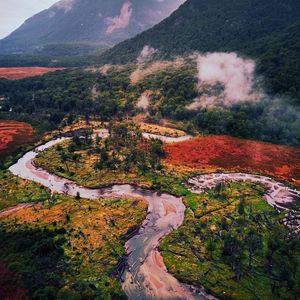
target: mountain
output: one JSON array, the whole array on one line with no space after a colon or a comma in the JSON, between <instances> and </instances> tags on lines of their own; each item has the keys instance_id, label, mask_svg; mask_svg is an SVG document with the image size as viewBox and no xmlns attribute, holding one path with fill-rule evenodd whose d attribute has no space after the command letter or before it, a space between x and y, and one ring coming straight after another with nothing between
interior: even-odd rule
<instances>
[{"instance_id":1,"label":"mountain","mask_svg":"<svg viewBox=\"0 0 300 300\"><path fill-rule=\"evenodd\" d=\"M300 99L300 2L296 0L188 0L168 18L152 28L122 43L107 51L102 56L102 62L123 63L136 60L145 45L155 48L157 54L159 50L160 57L169 57L173 55L181 55L197 51L201 52L232 51L257 59L258 63L257 71L265 76L267 86L270 92L284 94Z\"/></svg>"},{"instance_id":2,"label":"mountain","mask_svg":"<svg viewBox=\"0 0 300 300\"><path fill-rule=\"evenodd\" d=\"M7 37L0 41L0 53L4 54L21 53L39 53L63 55L67 54L88 53L92 51L110 47L147 29L158 23L168 16L182 4L185 0L73 0L63 0L58 2L51 7L35 15L29 19L19 28Z\"/></svg>"}]
</instances>

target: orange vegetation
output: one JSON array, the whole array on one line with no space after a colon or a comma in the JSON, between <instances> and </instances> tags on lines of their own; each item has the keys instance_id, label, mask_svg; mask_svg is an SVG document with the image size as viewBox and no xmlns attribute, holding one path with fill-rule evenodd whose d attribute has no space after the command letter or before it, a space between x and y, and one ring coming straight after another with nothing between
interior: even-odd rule
<instances>
[{"instance_id":1,"label":"orange vegetation","mask_svg":"<svg viewBox=\"0 0 300 300\"><path fill-rule=\"evenodd\" d=\"M25 294L23 290L19 287L18 286L18 279L16 275L8 269L6 265L1 261L0 262L0 299L5 300L14 300L25 299Z\"/></svg>"},{"instance_id":2,"label":"orange vegetation","mask_svg":"<svg viewBox=\"0 0 300 300\"><path fill-rule=\"evenodd\" d=\"M63 68L53 68L33 67L19 67L17 68L0 68L0 78L5 78L9 80L16 80L25 78L30 77L43 75L43 74L60 70L65 69Z\"/></svg>"},{"instance_id":3,"label":"orange vegetation","mask_svg":"<svg viewBox=\"0 0 300 300\"><path fill-rule=\"evenodd\" d=\"M188 141L172 144L166 144L165 149L167 154L166 163L178 167L187 167L200 170L209 168L220 169L224 169L230 171L237 171L237 170L270 175L295 184L300 186L300 148L281 146L268 143L246 140L225 136L209 136L197 138Z\"/></svg>"},{"instance_id":4,"label":"orange vegetation","mask_svg":"<svg viewBox=\"0 0 300 300\"><path fill-rule=\"evenodd\" d=\"M0 217L1 222L8 222L13 221L16 225L27 224L35 224L39 226L45 225L48 226L54 223L61 224L68 229L73 228L75 236L79 230L81 235L71 240L71 244L78 249L84 247L91 251L95 251L104 245L105 236L109 236L112 242L114 237L126 234L129 229L143 221L146 216L147 206L144 201L132 200L122 200L116 201L108 199L104 200L88 200L82 199L79 201L67 201L54 205L49 206L39 203L24 208L20 210L11 211ZM71 220L66 220L68 215Z\"/></svg>"},{"instance_id":5,"label":"orange vegetation","mask_svg":"<svg viewBox=\"0 0 300 300\"><path fill-rule=\"evenodd\" d=\"M15 149L22 144L27 142L31 140L33 136L33 129L31 125L25 123L12 121L0 121L0 159L4 157L4 155L10 152Z\"/></svg>"},{"instance_id":6,"label":"orange vegetation","mask_svg":"<svg viewBox=\"0 0 300 300\"><path fill-rule=\"evenodd\" d=\"M65 255L68 259L70 271L63 274L64 279L66 283L65 289L67 289L76 282L91 282L91 280L97 281L101 285L106 284L108 280L111 289L120 289L116 277L112 275L115 271L120 260L125 254L125 241L129 239L128 235L146 218L147 210L147 205L144 201L121 199L108 199L90 200L84 199L76 200L66 196L55 194L51 201L46 201L22 208L18 210L12 210L7 213L0 216L0 225L8 230L28 227L32 228L59 229L65 229L66 234L64 235L66 242L64 245ZM1 284L0 287L0 299L2 300L1 293ZM88 299L93 299L88 296Z\"/></svg>"}]
</instances>

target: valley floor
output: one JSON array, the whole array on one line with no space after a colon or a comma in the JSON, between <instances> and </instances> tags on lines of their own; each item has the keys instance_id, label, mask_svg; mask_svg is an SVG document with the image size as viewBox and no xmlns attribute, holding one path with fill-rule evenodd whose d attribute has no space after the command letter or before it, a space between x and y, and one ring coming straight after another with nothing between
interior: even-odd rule
<instances>
[{"instance_id":1,"label":"valley floor","mask_svg":"<svg viewBox=\"0 0 300 300\"><path fill-rule=\"evenodd\" d=\"M1 172L1 183L0 202L2 209L21 203L36 201L36 203L0 213L1 231L0 258L10 270L20 278L20 285L31 298L36 299L56 297L60 299L67 297L74 299L102 297L109 299L126 297L117 278L124 271L125 243L130 249L127 263L140 268L136 272L151 272L153 261L165 272L164 267L181 282L204 287L212 294L223 299L290 299L297 295L300 276L299 261L299 235L291 233L286 225L288 216L284 209L277 210L268 205L264 198L268 187L254 182L221 182L198 193L187 184L187 179L203 172L212 172L216 169L249 171L250 166L254 166L253 172L268 174L268 170L276 177L297 185L297 149L274 146L278 158L274 169L267 169L273 164L269 159L275 152L267 153L272 148L269 144L257 146L243 161L243 148L227 152L226 147L212 151L214 157L195 157L198 153L195 143L203 150L207 143L200 138L180 143L164 145L167 157L154 167L149 169L146 165L129 165L130 170L123 169L124 162L111 169L111 165L96 164L105 157L102 147L111 142L109 136L102 136L98 143L86 139L83 144L76 139L68 139L49 148L40 147L41 152L27 158L33 159L36 166L50 172L39 170L26 164L21 168L10 168L14 174L38 182L36 183L16 177L9 172ZM182 199L186 208L184 220L179 221L171 227L176 228L183 222L177 230L162 231L159 224L157 233L164 232L162 236L157 236L157 243L166 234L159 247L163 260L155 254L156 259L151 255L141 259L139 251L143 249L143 243L138 241L147 233L151 214L151 201L156 197L150 195L147 221L137 236L138 225L146 218L146 204L133 195L141 188L133 186L131 192L112 187L107 188L110 200L105 195L105 189L85 191L82 187L99 188L117 183L129 183L171 193L177 196L172 199ZM145 287L153 285L153 289L140 291L140 297L168 290L164 277L150 278L129 277L129 281L137 282ZM182 292L192 298L207 299L211 298L201 289L177 285L177 297ZM165 199L165 203L156 215L176 221L172 214L178 214L178 207L174 208L174 201ZM134 287L125 280L123 287L128 295L137 295ZM118 160L126 158L126 147L118 150ZM279 170L285 165L294 173L293 177ZM222 164L225 155L230 158L230 166ZM142 140L141 149L147 149L147 141ZM168 282L172 287L176 282L170 277ZM113 155L114 148L109 148L108 156ZM293 210L298 210L298 202L294 202ZM186 145L186 157L184 153L178 154ZM96 200L102 192L105 199ZM151 157L146 157L150 164L154 163ZM202 168L192 169L194 163ZM128 268L127 272L131 275L134 269ZM297 201L297 192L293 193L293 198ZM226 137L220 137L223 144ZM37 276L42 276L43 280L39 280ZM30 243L30 248L24 246Z\"/></svg>"},{"instance_id":2,"label":"valley floor","mask_svg":"<svg viewBox=\"0 0 300 300\"><path fill-rule=\"evenodd\" d=\"M29 77L40 76L47 73L52 72L59 70L63 70L65 68L53 68L33 67L20 67L16 68L0 68L0 78L4 78L8 80L17 80L27 78Z\"/></svg>"}]
</instances>

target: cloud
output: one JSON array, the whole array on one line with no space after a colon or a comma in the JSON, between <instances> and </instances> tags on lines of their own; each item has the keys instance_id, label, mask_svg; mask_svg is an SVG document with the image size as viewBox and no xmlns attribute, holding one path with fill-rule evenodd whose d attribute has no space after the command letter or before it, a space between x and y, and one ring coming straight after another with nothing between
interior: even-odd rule
<instances>
[{"instance_id":1,"label":"cloud","mask_svg":"<svg viewBox=\"0 0 300 300\"><path fill-rule=\"evenodd\" d=\"M209 53L204 55L200 53L197 57L198 73L198 87L202 94L200 98L195 99L194 103L188 106L189 109L195 109L201 107L210 107L219 104L226 106L245 101L254 101L259 99L261 95L253 89L254 81L255 62L253 60L241 58L235 53Z\"/></svg>"},{"instance_id":2,"label":"cloud","mask_svg":"<svg viewBox=\"0 0 300 300\"><path fill-rule=\"evenodd\" d=\"M151 97L153 93L153 92L148 90L144 92L143 92L141 96L139 98L137 103L137 107L142 110L146 111L148 108L150 104L151 98Z\"/></svg>"},{"instance_id":3,"label":"cloud","mask_svg":"<svg viewBox=\"0 0 300 300\"><path fill-rule=\"evenodd\" d=\"M119 16L112 17L108 17L106 18L106 22L108 26L106 32L106 33L110 34L119 29L122 29L128 27L131 17L133 9L132 10L132 5L130 1L126 1L123 5L121 9L120 14Z\"/></svg>"},{"instance_id":4,"label":"cloud","mask_svg":"<svg viewBox=\"0 0 300 300\"><path fill-rule=\"evenodd\" d=\"M53 7L59 8L60 9L64 9L65 13L69 12L73 7L75 0L62 0L53 5Z\"/></svg>"},{"instance_id":5,"label":"cloud","mask_svg":"<svg viewBox=\"0 0 300 300\"><path fill-rule=\"evenodd\" d=\"M152 60L151 59L155 53L158 53L158 50L151 47L147 45L145 45L137 59L137 63L140 64L142 64L150 60Z\"/></svg>"}]
</instances>

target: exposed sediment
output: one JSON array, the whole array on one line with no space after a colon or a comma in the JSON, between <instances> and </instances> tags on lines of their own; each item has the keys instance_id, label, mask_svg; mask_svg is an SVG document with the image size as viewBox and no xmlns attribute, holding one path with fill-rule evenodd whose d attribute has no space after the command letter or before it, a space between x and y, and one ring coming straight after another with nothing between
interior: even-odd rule
<instances>
[{"instance_id":1,"label":"exposed sediment","mask_svg":"<svg viewBox=\"0 0 300 300\"><path fill-rule=\"evenodd\" d=\"M167 271L162 258L157 249L162 238L181 225L184 219L185 207L181 198L172 195L130 185L116 185L99 189L91 189L79 186L70 180L62 178L34 166L33 161L39 152L63 141L68 138L60 138L49 142L26 154L14 165L9 169L13 174L41 184L51 189L52 193L61 193L72 196L80 195L81 198L92 199L113 198L127 198L145 200L148 204L148 214L146 219L142 224L137 234L132 237L126 244L127 256L127 265L122 277L122 287L130 299L216 299L212 296L207 294L204 289L182 284ZM266 188L265 200L271 205L279 209L289 210L288 206L300 196L300 192L285 186L281 183L267 177L241 173L222 174L214 173L215 174L202 175L189 180L190 190L195 193L201 193L221 183L228 181L248 181L263 184ZM108 132L102 132L102 136L106 136Z\"/></svg>"},{"instance_id":2,"label":"exposed sediment","mask_svg":"<svg viewBox=\"0 0 300 300\"><path fill-rule=\"evenodd\" d=\"M26 154L14 165L9 169L13 174L25 179L31 180L49 188L54 193L61 193L72 196L80 195L81 198L92 199L113 198L123 198L140 199L148 202L148 214L138 233L134 236L126 243L127 257L127 266L122 277L122 285L124 290L130 299L214 299L214 297L207 295L203 289L199 289L186 285L182 284L168 272L157 249L162 238L181 225L184 219L184 215L185 207L181 198L175 196L130 185L115 185L100 189L91 189L79 186L71 181L57 176L34 166L33 161L39 152L43 151L52 146L65 140L67 138L60 138L49 142Z\"/></svg>"},{"instance_id":3,"label":"exposed sediment","mask_svg":"<svg viewBox=\"0 0 300 300\"><path fill-rule=\"evenodd\" d=\"M300 212L296 210L292 207L295 202L300 200L300 191L286 186L282 183L275 180L269 177L263 176L244 173L214 173L202 175L189 179L188 182L190 185L190 191L197 194L200 194L206 191L215 187L219 184L230 182L239 182L244 181L251 182L263 185L266 189L266 193L264 195L265 200L272 206L277 209L283 211L287 211L286 217L284 221L287 226L295 233L300 233Z\"/></svg>"}]
</instances>

